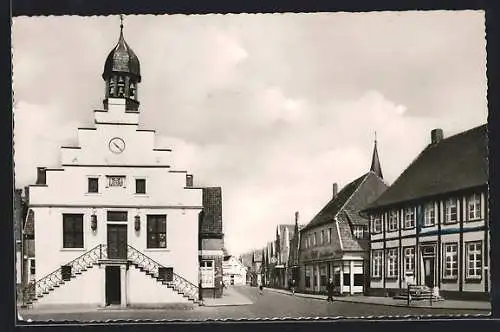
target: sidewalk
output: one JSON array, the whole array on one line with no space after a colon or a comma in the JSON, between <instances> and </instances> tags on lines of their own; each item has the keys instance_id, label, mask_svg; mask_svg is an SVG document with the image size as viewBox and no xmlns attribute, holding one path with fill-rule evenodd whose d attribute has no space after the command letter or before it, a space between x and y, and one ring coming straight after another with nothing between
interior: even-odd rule
<instances>
[{"instance_id":1,"label":"sidewalk","mask_svg":"<svg viewBox=\"0 0 500 332\"><path fill-rule=\"evenodd\" d=\"M491 311L491 306L490 302L484 301L470 301L448 300L438 301L432 302L432 306L428 301L413 301L409 306L419 308L425 308L466 310ZM334 301L343 302L359 303L390 306L407 307L407 303L406 300L398 300L387 297L375 297L356 295L357 296L333 297ZM327 297L326 295L322 295L299 293L296 292L294 296L306 298L311 298L326 301ZM270 288L265 288L266 291L271 291L279 293L286 294L291 296L291 292L286 290Z\"/></svg>"},{"instance_id":2,"label":"sidewalk","mask_svg":"<svg viewBox=\"0 0 500 332\"><path fill-rule=\"evenodd\" d=\"M254 303L233 288L233 287L229 286L223 290L223 296L220 298L204 298L203 301L204 306L210 307L227 306L235 306L248 305Z\"/></svg>"}]
</instances>

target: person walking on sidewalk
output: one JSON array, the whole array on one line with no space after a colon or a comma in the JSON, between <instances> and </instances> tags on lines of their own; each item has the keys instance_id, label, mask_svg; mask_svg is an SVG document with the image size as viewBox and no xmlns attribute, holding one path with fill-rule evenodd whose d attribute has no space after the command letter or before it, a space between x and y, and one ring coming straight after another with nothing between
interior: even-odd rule
<instances>
[{"instance_id":1,"label":"person walking on sidewalk","mask_svg":"<svg viewBox=\"0 0 500 332\"><path fill-rule=\"evenodd\" d=\"M262 295L263 295L263 286L262 281L259 285L259 294Z\"/></svg>"},{"instance_id":2,"label":"person walking on sidewalk","mask_svg":"<svg viewBox=\"0 0 500 332\"><path fill-rule=\"evenodd\" d=\"M295 293L295 289L296 285L295 284L295 280L292 280L290 284L291 286L292 297Z\"/></svg>"},{"instance_id":3,"label":"person walking on sidewalk","mask_svg":"<svg viewBox=\"0 0 500 332\"><path fill-rule=\"evenodd\" d=\"M333 297L334 287L333 280L334 279L330 278L327 284L327 300L328 302L332 301L333 303Z\"/></svg>"}]
</instances>

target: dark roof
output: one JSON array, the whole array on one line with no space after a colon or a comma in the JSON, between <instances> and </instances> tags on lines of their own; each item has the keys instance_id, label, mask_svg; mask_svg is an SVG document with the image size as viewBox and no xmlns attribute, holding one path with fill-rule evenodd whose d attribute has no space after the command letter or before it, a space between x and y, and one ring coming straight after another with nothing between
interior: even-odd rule
<instances>
[{"instance_id":1,"label":"dark roof","mask_svg":"<svg viewBox=\"0 0 500 332\"><path fill-rule=\"evenodd\" d=\"M122 25L118 42L108 55L106 60L102 77L106 80L110 77L112 73L117 72L129 73L137 76L139 83L141 80L140 69L140 65L138 57L136 55L126 42L123 36L123 29Z\"/></svg>"},{"instance_id":2,"label":"dark roof","mask_svg":"<svg viewBox=\"0 0 500 332\"><path fill-rule=\"evenodd\" d=\"M391 205L428 197L480 186L488 183L488 149L487 124L471 129L442 140L435 144L429 144L397 179L391 187L386 191L373 203L368 206L367 210Z\"/></svg>"},{"instance_id":3,"label":"dark roof","mask_svg":"<svg viewBox=\"0 0 500 332\"><path fill-rule=\"evenodd\" d=\"M311 222L306 228L309 229L329 223L332 228L332 240L330 245L334 252L347 251L362 251L367 249L367 241L354 238L352 227L356 225L368 225L368 219L362 217L359 213L363 208L374 201L387 189L387 185L383 181L375 172L371 171L361 177L353 181L342 189L336 197L329 202ZM317 223L312 225L313 221ZM337 222L333 222L335 218Z\"/></svg>"},{"instance_id":4,"label":"dark roof","mask_svg":"<svg viewBox=\"0 0 500 332\"><path fill-rule=\"evenodd\" d=\"M340 210L355 191L363 181L369 173L368 172L345 186L342 190L325 205L320 212L301 230L303 231L331 222L332 222L335 216Z\"/></svg>"}]
</instances>

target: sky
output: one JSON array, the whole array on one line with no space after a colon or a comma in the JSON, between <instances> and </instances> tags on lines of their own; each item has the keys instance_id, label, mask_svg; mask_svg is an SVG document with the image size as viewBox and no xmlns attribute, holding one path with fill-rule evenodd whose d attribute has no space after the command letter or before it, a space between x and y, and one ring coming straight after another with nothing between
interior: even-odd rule
<instances>
[{"instance_id":1,"label":"sky","mask_svg":"<svg viewBox=\"0 0 500 332\"><path fill-rule=\"evenodd\" d=\"M196 185L222 186L225 244L229 253L237 255L252 249L260 249L275 237L276 225L294 223L294 211L300 212L300 223L307 224L332 197L332 184L337 182L340 188L370 170L375 131L384 179L389 186L429 142L431 129L442 128L446 137L485 123L487 119L487 92L484 11L452 11L414 12L284 14L142 15L124 16L124 37L140 59L142 80L137 94L141 103L140 128L157 130L156 146L173 148L173 169L185 169L194 174ZM15 184L18 188L35 182L37 166L56 167L60 165L59 145L77 144L77 127L93 126L93 109L101 109L105 86L101 76L106 57L118 40L120 19L116 16L14 17L12 32L13 59Z\"/></svg>"}]
</instances>

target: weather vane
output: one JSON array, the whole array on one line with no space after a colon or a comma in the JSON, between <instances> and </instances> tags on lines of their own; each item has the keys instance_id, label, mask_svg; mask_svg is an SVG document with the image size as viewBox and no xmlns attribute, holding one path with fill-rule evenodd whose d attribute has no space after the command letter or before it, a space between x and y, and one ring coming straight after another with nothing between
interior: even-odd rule
<instances>
[{"instance_id":1,"label":"weather vane","mask_svg":"<svg viewBox=\"0 0 500 332\"><path fill-rule=\"evenodd\" d=\"M377 142L377 133L375 130L374 134L375 142Z\"/></svg>"},{"instance_id":2,"label":"weather vane","mask_svg":"<svg viewBox=\"0 0 500 332\"><path fill-rule=\"evenodd\" d=\"M120 16L120 29L123 29L123 15L122 14L118 15Z\"/></svg>"}]
</instances>

